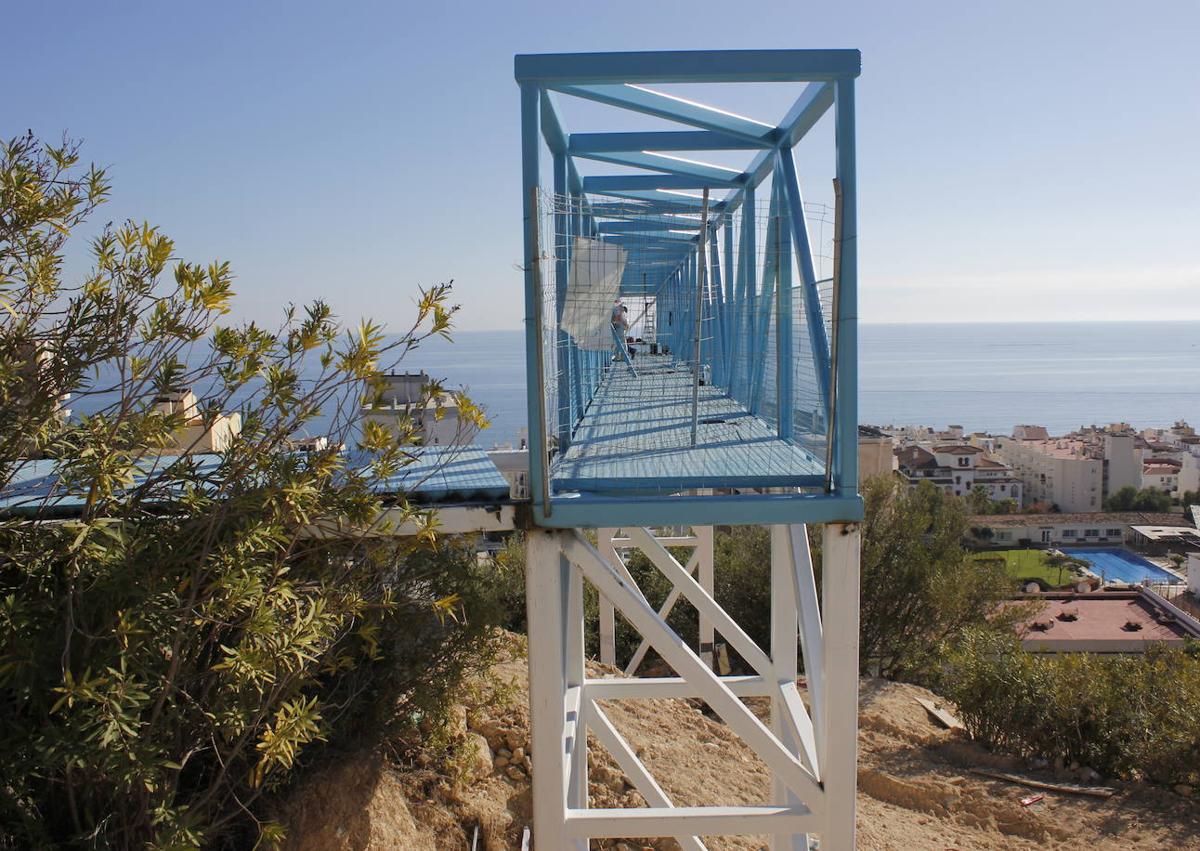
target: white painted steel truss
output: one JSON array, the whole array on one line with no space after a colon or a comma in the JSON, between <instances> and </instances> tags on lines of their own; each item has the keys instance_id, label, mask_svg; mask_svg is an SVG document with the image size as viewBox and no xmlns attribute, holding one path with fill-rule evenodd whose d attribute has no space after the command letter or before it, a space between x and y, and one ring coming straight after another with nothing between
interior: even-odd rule
<instances>
[{"instance_id":1,"label":"white painted steel truss","mask_svg":"<svg viewBox=\"0 0 1200 851\"><path fill-rule=\"evenodd\" d=\"M530 687L533 757L534 841L539 851L588 848L588 839L672 836L688 851L703 851L703 836L756 834L770 836L772 851L808 849L808 834L817 834L822 851L845 851L855 846L859 533L857 524L829 524L824 527L822 586L818 596L805 525L771 526L771 648L760 648L713 598L712 527L693 527L683 534L638 528L599 530L596 547L578 530L535 530L529 533L527 561ZM601 708L598 701L700 697L756 755L774 776L770 800L754 806L676 806ZM645 639L625 671L633 674L651 647L679 676L590 679L585 673L583 582L596 587L601 599L600 623L602 660L615 664L614 623L618 611ZM646 800L648 807L631 809L589 808L587 734L590 730ZM636 546L673 584L671 595L659 609L650 605L619 554ZM700 617L700 648L691 648L665 621L680 596L692 603ZM754 670L750 675L720 676L711 669L715 632ZM763 724L742 702L751 695L771 698L770 725ZM692 557L681 565L666 547L693 547ZM802 658L811 714L796 684ZM711 786L719 794L720 777Z\"/></svg>"}]
</instances>

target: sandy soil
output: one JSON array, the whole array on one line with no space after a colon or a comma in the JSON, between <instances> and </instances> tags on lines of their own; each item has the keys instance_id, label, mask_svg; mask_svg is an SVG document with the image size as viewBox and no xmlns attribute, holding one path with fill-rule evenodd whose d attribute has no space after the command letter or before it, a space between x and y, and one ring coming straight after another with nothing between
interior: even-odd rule
<instances>
[{"instance_id":1,"label":"sandy soil","mask_svg":"<svg viewBox=\"0 0 1200 851\"><path fill-rule=\"evenodd\" d=\"M938 727L914 698L938 699L923 688L864 679L861 692L858 816L859 847L868 851L1002 849L1200 849L1200 802L1153 786L1111 782L1118 794L1106 800L1049 792L1037 803L1023 807L1019 800L1038 791L971 773L970 768L993 768L1053 781L1053 775L1032 773L1016 760L992 754L957 733ZM362 851L366 849L469 850L477 827L480 851L516 850L530 818L525 661L509 661L494 669L495 687L479 706L467 708L461 733L467 754L452 771L433 765L421 767L422 758L370 755L351 760L314 780L290 802L287 818L290 851ZM770 782L765 768L734 734L690 701L605 702L604 709L677 805L760 803L770 799ZM592 806L645 806L644 800L594 740L590 740L590 794ZM767 846L763 837L707 838L712 851L757 851ZM593 848L677 850L673 839L594 843ZM755 712L764 713L766 705L750 703Z\"/></svg>"}]
</instances>

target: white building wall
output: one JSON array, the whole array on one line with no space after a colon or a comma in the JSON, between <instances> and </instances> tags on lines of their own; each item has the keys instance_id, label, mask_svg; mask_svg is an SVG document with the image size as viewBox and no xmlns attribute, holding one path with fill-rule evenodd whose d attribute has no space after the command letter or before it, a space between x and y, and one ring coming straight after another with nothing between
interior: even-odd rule
<instances>
[{"instance_id":1,"label":"white building wall","mask_svg":"<svg viewBox=\"0 0 1200 851\"><path fill-rule=\"evenodd\" d=\"M1141 482L1142 454L1136 447L1136 439L1133 433L1127 434L1106 434L1104 440L1104 455L1108 466L1107 479L1107 488L1103 496L1108 496L1124 487L1138 488Z\"/></svg>"},{"instance_id":2,"label":"white building wall","mask_svg":"<svg viewBox=\"0 0 1200 851\"><path fill-rule=\"evenodd\" d=\"M1200 459L1190 453L1183 457L1181 469L1177 481L1176 495L1181 497L1185 492L1200 490Z\"/></svg>"},{"instance_id":3,"label":"white building wall","mask_svg":"<svg viewBox=\"0 0 1200 851\"><path fill-rule=\"evenodd\" d=\"M1064 457L1050 452L1042 442L1032 443L1001 437L998 452L1003 461L1012 467L1013 475L1023 481L1026 503L1046 502L1057 506L1063 513L1086 513L1100 510L1103 497L1103 462L1097 459L1082 457Z\"/></svg>"}]
</instances>

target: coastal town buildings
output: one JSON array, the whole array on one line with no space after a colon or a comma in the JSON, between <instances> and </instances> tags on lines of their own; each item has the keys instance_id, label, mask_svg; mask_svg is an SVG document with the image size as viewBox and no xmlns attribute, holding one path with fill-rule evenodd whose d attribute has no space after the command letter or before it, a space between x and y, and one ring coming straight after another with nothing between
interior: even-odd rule
<instances>
[{"instance_id":1,"label":"coastal town buildings","mask_svg":"<svg viewBox=\"0 0 1200 851\"><path fill-rule=\"evenodd\" d=\"M894 442L893 437L877 427L860 425L858 442L859 478L863 481L875 476L891 474L896 466L893 452Z\"/></svg>"},{"instance_id":2,"label":"coastal town buildings","mask_svg":"<svg viewBox=\"0 0 1200 851\"><path fill-rule=\"evenodd\" d=\"M1109 428L1102 435L1103 459L1103 493L1105 497L1125 487L1140 488L1142 479L1141 458L1135 435L1132 428Z\"/></svg>"},{"instance_id":3,"label":"coastal town buildings","mask_svg":"<svg viewBox=\"0 0 1200 851\"><path fill-rule=\"evenodd\" d=\"M998 442L998 457L1011 466L1014 475L1025 484L1026 501L1047 503L1064 512L1080 512L1097 511L1102 507L1103 493L1103 460L1090 453L1082 442L1071 438L1035 440L1001 437Z\"/></svg>"},{"instance_id":4,"label":"coastal town buildings","mask_svg":"<svg viewBox=\"0 0 1200 851\"><path fill-rule=\"evenodd\" d=\"M166 416L181 415L184 421L174 432L165 446L159 451L163 455L176 455L196 453L213 453L225 451L241 431L241 416L237 412L206 417L202 415L197 397L191 389L180 388L157 395L153 401L154 409Z\"/></svg>"},{"instance_id":5,"label":"coastal town buildings","mask_svg":"<svg viewBox=\"0 0 1200 851\"><path fill-rule=\"evenodd\" d=\"M471 443L478 433L475 427L463 422L453 396L445 393L429 394L430 376L424 372L392 373L384 377L385 385L375 403L362 409L361 418L363 422L376 422L396 432L411 425L421 443L432 446L466 445Z\"/></svg>"},{"instance_id":6,"label":"coastal town buildings","mask_svg":"<svg viewBox=\"0 0 1200 851\"><path fill-rule=\"evenodd\" d=\"M1158 490L1168 494L1174 494L1178 489L1181 462L1169 459L1144 461L1142 472L1141 487Z\"/></svg>"},{"instance_id":7,"label":"coastal town buildings","mask_svg":"<svg viewBox=\"0 0 1200 851\"><path fill-rule=\"evenodd\" d=\"M896 450L898 473L910 486L915 487L923 481L929 481L947 493L957 496L967 496L976 488L982 488L992 501L1013 500L1019 508L1024 499L1024 485L1009 466L989 456L981 448L963 443L936 445L929 449L914 445Z\"/></svg>"},{"instance_id":8,"label":"coastal town buildings","mask_svg":"<svg viewBox=\"0 0 1200 851\"><path fill-rule=\"evenodd\" d=\"M1084 513L983 515L971 517L970 522L976 536L985 538L995 546L1007 546L1103 544L1116 545L1135 541L1135 527L1162 528L1181 526L1182 516L1178 514L1146 512L1088 512Z\"/></svg>"},{"instance_id":9,"label":"coastal town buildings","mask_svg":"<svg viewBox=\"0 0 1200 851\"><path fill-rule=\"evenodd\" d=\"M1200 437L1186 422L1178 421L1171 428L1138 430L1128 422L1089 426L1055 437L1043 426L1028 423L1015 426L1011 435L995 435L979 431L967 432L958 424L942 429L918 425L869 427L893 440L897 472L912 484L921 479L932 479L948 493L970 493L967 482L991 485L1004 483L1010 495L1012 483L1000 480L1015 477L1020 485L1022 506L1040 504L1061 512L1096 512L1102 510L1108 497L1124 488L1160 490L1178 500L1188 493L1200 492ZM969 449L950 449L957 446L978 449L981 462L966 460L976 454ZM972 468L970 473L954 472L962 468Z\"/></svg>"},{"instance_id":10,"label":"coastal town buildings","mask_svg":"<svg viewBox=\"0 0 1200 851\"><path fill-rule=\"evenodd\" d=\"M486 453L488 458L496 467L509 484L511 498L515 500L524 500L530 497L529 484L528 433L526 428L521 428L518 432L516 444L495 445Z\"/></svg>"}]
</instances>

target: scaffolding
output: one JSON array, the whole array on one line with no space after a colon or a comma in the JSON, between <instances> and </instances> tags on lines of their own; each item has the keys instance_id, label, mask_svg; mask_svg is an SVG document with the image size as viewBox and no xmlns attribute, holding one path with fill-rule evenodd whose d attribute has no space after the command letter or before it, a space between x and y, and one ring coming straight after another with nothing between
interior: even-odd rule
<instances>
[{"instance_id":1,"label":"scaffolding","mask_svg":"<svg viewBox=\"0 0 1200 851\"><path fill-rule=\"evenodd\" d=\"M825 851L854 847L858 599L858 552L856 314L857 295L854 86L861 60L853 49L539 55L515 58L522 108L526 332L532 500L527 562L535 839L538 849L586 849L590 839L671 836L693 851L714 834L759 834L771 837L772 849L804 849L814 834ZM602 708L602 700L701 699L755 752L775 778L771 798L750 806L724 803L715 777L712 801L678 804L635 754ZM771 647L759 647L713 597L715 525L769 525L771 544ZM651 87L659 84L805 83L783 121L769 125ZM805 204L792 150L828 111L835 129L835 204ZM620 677L589 678L584 671L583 585L599 591L601 660L615 665L614 624L618 612L645 640ZM589 806L587 732L614 758L649 803L644 809L603 810ZM578 133L564 129L558 99L574 99L674 123L677 129ZM651 606L625 564L639 550L670 583L672 592L659 607ZM667 623L670 608L685 598L700 617L698 647L688 646ZM750 671L735 677L713 671L717 636L745 661ZM808 545L808 525L823 524L823 568L819 590ZM651 649L675 674L668 677L636 676ZM739 168L699 160L705 151L743 153L748 162ZM770 698L770 723L763 723L744 705L747 695ZM616 164L620 173L582 175L581 163ZM541 167L547 152L551 179L543 186Z\"/></svg>"}]
</instances>

